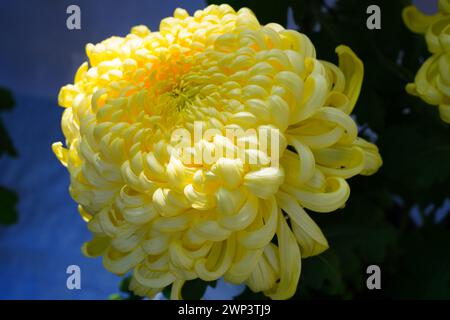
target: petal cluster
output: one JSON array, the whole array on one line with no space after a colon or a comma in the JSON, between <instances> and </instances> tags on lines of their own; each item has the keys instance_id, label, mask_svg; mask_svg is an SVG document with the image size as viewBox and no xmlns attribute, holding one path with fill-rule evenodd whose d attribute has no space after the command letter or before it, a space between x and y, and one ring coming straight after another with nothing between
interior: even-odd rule
<instances>
[{"instance_id":1,"label":"petal cluster","mask_svg":"<svg viewBox=\"0 0 450 320\"><path fill-rule=\"evenodd\" d=\"M439 106L440 117L445 122L450 123L450 0L439 0L438 4L439 12L433 15L426 15L421 12L414 6L409 6L404 9L403 14L403 19L407 27L412 31L416 33L424 34L428 49L431 55L422 65L416 75L414 83L408 84L406 90L413 95L418 96L428 104Z\"/></svg>"},{"instance_id":2,"label":"petal cluster","mask_svg":"<svg viewBox=\"0 0 450 320\"><path fill-rule=\"evenodd\" d=\"M54 152L70 174L70 194L79 205L79 210L94 238L82 247L87 256L101 256L106 269L120 276L132 270L131 288L136 294L151 297L168 286L172 286L172 298L180 298L181 288L186 281L198 278L209 281L223 277L230 283L246 283L253 291L261 291L275 299L287 299L295 293L301 272L301 258L319 254L329 246L326 239L307 211L330 212L343 207L351 192L346 179L359 174L370 175L382 165L377 146L358 137L357 127L350 115L359 95L363 76L363 64L347 46L336 48L339 65L316 59L315 48L307 36L276 24L261 25L250 10L242 9L236 12L228 5L212 5L190 16L184 9L176 9L173 16L161 21L159 31L152 32L144 26L135 26L127 36L110 38L96 45L88 44L86 49L89 60L80 67L73 83L62 87L58 103L65 108L61 125L67 142L53 144ZM196 137L199 124L209 135ZM230 137L226 134L230 130L240 131L242 135Z\"/></svg>"}]
</instances>

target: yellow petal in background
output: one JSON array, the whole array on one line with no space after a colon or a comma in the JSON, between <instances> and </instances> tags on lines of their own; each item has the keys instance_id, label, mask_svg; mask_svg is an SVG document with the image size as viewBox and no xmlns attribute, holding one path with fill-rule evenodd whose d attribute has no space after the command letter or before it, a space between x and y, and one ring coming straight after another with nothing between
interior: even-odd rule
<instances>
[{"instance_id":1,"label":"yellow petal in background","mask_svg":"<svg viewBox=\"0 0 450 320\"><path fill-rule=\"evenodd\" d=\"M407 27L412 31L418 33L425 33L427 29L438 17L437 15L430 16L426 15L421 12L414 6L408 6L403 10L402 15L403 20Z\"/></svg>"},{"instance_id":2,"label":"yellow petal in background","mask_svg":"<svg viewBox=\"0 0 450 320\"><path fill-rule=\"evenodd\" d=\"M359 96L362 84L364 73L364 67L362 62L349 47L343 45L336 47L336 52L338 56L339 60L339 67L343 73L345 77L345 88L343 93L348 97L349 101L348 109L344 110L348 115L352 111L354 107Z\"/></svg>"},{"instance_id":3,"label":"yellow petal in background","mask_svg":"<svg viewBox=\"0 0 450 320\"><path fill-rule=\"evenodd\" d=\"M412 32L425 33L425 39L429 50L432 55L421 65L416 75L414 83L410 83L406 86L406 90L409 94L420 97L422 100L431 105L439 106L439 115L444 122L450 123L448 107L448 102L450 98L450 33L450 1L446 0L439 0L438 5L439 11L437 14L429 16L422 13L415 6L409 6L404 9L402 14L405 24Z\"/></svg>"}]
</instances>

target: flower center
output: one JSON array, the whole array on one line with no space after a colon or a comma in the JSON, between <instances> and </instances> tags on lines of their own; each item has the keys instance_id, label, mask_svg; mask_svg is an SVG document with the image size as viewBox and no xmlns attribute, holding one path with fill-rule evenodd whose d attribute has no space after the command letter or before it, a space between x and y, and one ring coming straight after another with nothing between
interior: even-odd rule
<instances>
[{"instance_id":1,"label":"flower center","mask_svg":"<svg viewBox=\"0 0 450 320\"><path fill-rule=\"evenodd\" d=\"M187 88L183 86L183 83L178 86L169 93L169 94L175 106L176 111L181 112L182 112L188 107L192 105L192 101L194 98L192 94L192 91L187 90Z\"/></svg>"}]
</instances>

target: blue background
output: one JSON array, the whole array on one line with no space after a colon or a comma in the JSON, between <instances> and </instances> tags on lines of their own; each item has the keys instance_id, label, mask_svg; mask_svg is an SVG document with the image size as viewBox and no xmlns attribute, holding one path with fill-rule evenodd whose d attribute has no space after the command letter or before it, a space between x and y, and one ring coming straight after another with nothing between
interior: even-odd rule
<instances>
[{"instance_id":1,"label":"blue background","mask_svg":"<svg viewBox=\"0 0 450 320\"><path fill-rule=\"evenodd\" d=\"M56 159L51 150L51 144L56 141L64 141L60 129L61 108L57 106L57 94L61 86L71 82L78 67L85 60L84 47L87 42L96 43L112 35L126 35L132 26L142 24L149 26L151 30L157 30L161 19L171 15L176 7L183 7L191 13L205 6L204 0L175 1L127 0L66 1L54 0L26 1L22 0L8 1L1 0L0 5L0 85L13 90L17 105L12 112L1 115L20 157L13 159L4 157L0 159L0 185L5 185L17 191L20 195L18 224L10 227L0 227L0 299L104 299L117 291L120 278L104 270L99 259L88 259L81 255L80 246L91 237L84 223L77 213L77 207L68 194L69 175ZM81 30L70 31L66 27L66 7L75 3L81 7ZM66 267L73 264L80 266L82 275L81 290L67 290L66 285ZM216 290L208 289L206 298L229 298L243 289L220 282ZM436 7L433 0L416 1L425 11L432 12ZM290 18L288 27L296 27Z\"/></svg>"}]
</instances>

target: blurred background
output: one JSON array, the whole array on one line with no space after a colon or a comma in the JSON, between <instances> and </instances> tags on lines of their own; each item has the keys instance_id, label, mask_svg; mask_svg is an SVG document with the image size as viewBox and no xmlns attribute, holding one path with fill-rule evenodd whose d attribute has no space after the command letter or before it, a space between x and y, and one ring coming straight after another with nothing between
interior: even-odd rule
<instances>
[{"instance_id":1,"label":"blurred background","mask_svg":"<svg viewBox=\"0 0 450 320\"><path fill-rule=\"evenodd\" d=\"M80 246L91 237L68 193L69 176L52 153L51 143L64 140L60 128L62 109L56 104L59 87L71 82L79 65L86 60L84 44L98 42L113 35L125 36L133 25L144 24L157 31L160 19L171 15L176 7L183 7L191 13L208 5L204 0L177 1L173 0L115 0L77 1L47 0L33 1L0 1L0 86L10 91L1 90L0 119L6 131L1 130L0 161L0 211L2 218L0 228L0 299L107 299L109 295L118 291L120 279L103 269L100 259L88 259L81 255ZM395 145L388 145L396 139L412 138L405 123L423 118L422 107L433 127L439 127L439 139L428 131L420 135L416 143L430 144L420 138L444 141L450 131L437 118L435 109L414 101L417 106L409 105L403 92L404 84L411 80L426 52L422 38L411 34L401 27L400 10L409 1L340 1L250 1L228 1L237 9L243 5L252 8L263 23L274 21L293 29L299 29L312 38L320 57L333 56L333 42L342 42L351 46L368 66L388 73L396 81L387 93L372 89L370 79L357 110L365 107L364 101L369 101L368 113L357 114L363 132L373 138L386 132L386 152L395 151ZM408 259L403 257L409 249L401 241L426 223L426 217L434 216L432 225L442 224L448 210L448 202L442 188L449 190L448 178L442 179L441 173L418 172L407 165L414 153L392 156L392 166L406 165L409 171L394 177L389 167L379 175L362 183L355 181L356 195L348 209L370 213L383 211L368 232L370 239L362 239L353 234L347 236L346 241L366 241L366 248L358 247L348 252L340 250L339 238L335 240L338 250L305 264L303 276L305 280L304 297L366 297L358 281L364 286L364 265L375 263L386 265L387 274L415 281L416 273L408 274ZM215 288L207 287L205 298L228 299L244 291L243 297L255 298L242 286L231 286L220 281ZM373 2L381 6L383 31L373 31L373 37L365 26L365 8ZM433 279L424 284L430 294L422 297L449 297L450 278L447 273L444 279ZM66 267L74 264L81 267L82 290L67 290L66 285ZM66 25L66 7L76 3L81 9L81 30L67 30ZM376 60L362 49L371 38L381 47L382 60ZM406 67L394 57L408 57L400 46L415 43L417 48ZM417 250L415 258L420 261L430 248L421 242L426 235L419 235L417 246L410 250ZM431 13L438 9L435 0L413 1L426 12ZM416 175L439 176L429 184L411 185ZM411 120L386 114L390 107L413 115ZM446 228L442 239L434 240L431 247L444 249L449 239ZM450 267L448 253L437 267L445 273ZM396 286L387 288L389 296L404 297ZM334 221L320 220L319 226L331 225L327 235L332 237ZM412 191L422 194L424 189L434 194L435 198L421 198ZM388 47L392 41L399 43L395 53ZM432 154L433 159L449 159L447 155ZM390 196L381 199L376 194L378 189ZM445 287L430 288L434 282L444 283ZM359 273L361 277L353 279L348 275L352 272ZM382 82L383 78L373 74L373 81ZM366 186L372 182L379 185L376 189ZM346 36L349 26L356 30ZM412 294L420 295L422 291L413 289ZM325 37L334 32L332 41ZM410 191L405 185L418 189ZM405 105L399 105L398 101L405 101ZM432 264L424 267L435 269ZM344 214L337 219L346 219ZM403 127L396 132L393 128Z\"/></svg>"}]
</instances>

